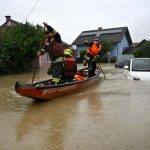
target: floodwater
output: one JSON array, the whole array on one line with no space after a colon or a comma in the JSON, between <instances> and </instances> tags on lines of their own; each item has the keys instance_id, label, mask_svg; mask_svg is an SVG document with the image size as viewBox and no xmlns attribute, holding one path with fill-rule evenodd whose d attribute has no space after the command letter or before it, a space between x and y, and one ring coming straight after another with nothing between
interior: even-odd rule
<instances>
[{"instance_id":1,"label":"floodwater","mask_svg":"<svg viewBox=\"0 0 150 150\"><path fill-rule=\"evenodd\" d=\"M47 102L38 102L34 100L19 96L14 90L15 81L31 82L32 80L33 73L29 73L16 75L0 76L0 86L1 84L0 93L0 150L150 150L150 81L134 81L127 79L125 70L121 69L115 69L113 64L102 64L102 68L106 74L106 80L103 79L103 74L100 81L84 90L61 97L53 99ZM38 80L48 78L45 71L36 72L35 80Z\"/></svg>"}]
</instances>

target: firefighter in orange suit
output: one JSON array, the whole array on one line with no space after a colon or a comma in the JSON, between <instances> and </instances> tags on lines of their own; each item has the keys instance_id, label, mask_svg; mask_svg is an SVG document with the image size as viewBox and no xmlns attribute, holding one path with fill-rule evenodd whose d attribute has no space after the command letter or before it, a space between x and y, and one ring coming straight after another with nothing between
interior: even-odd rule
<instances>
[{"instance_id":1,"label":"firefighter in orange suit","mask_svg":"<svg viewBox=\"0 0 150 150\"><path fill-rule=\"evenodd\" d=\"M87 60L88 64L88 76L91 77L95 75L96 65L96 58L98 57L102 47L100 41L99 43L98 39L93 39L95 40L91 43L88 43L88 41L85 41L84 44L88 46L87 52L85 56L83 57Z\"/></svg>"}]
</instances>

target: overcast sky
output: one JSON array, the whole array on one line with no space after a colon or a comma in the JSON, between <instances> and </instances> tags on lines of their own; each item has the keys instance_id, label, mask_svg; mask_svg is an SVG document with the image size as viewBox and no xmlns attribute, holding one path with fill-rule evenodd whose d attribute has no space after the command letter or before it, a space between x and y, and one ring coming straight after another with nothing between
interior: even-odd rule
<instances>
[{"instance_id":1,"label":"overcast sky","mask_svg":"<svg viewBox=\"0 0 150 150\"><path fill-rule=\"evenodd\" d=\"M21 22L25 23L27 17L27 21L34 24L34 25L38 24L43 25L42 22L47 22L58 31L62 35L62 40L70 44L74 41L77 36L83 31L90 30L95 30L99 27L105 28L109 28L122 27L127 26L128 28L133 42L139 42L143 39L150 40L150 0L10 0L8 1L4 0L0 0L0 26L5 22L5 16L10 15L12 19ZM30 10L34 7L33 11ZM34 5L38 2L36 6Z\"/></svg>"}]
</instances>

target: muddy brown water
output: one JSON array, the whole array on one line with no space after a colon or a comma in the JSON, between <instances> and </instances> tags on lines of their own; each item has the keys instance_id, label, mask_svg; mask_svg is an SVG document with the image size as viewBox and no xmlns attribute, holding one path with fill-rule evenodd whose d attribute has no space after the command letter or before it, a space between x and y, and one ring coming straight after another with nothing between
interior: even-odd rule
<instances>
[{"instance_id":1,"label":"muddy brown water","mask_svg":"<svg viewBox=\"0 0 150 150\"><path fill-rule=\"evenodd\" d=\"M81 91L77 92L42 103L28 98L22 97L15 92L14 87L16 81L31 82L32 80L33 73L28 73L16 75L0 76L0 86L1 84L0 93L0 150L150 150L150 81L134 81L127 79L125 70L121 69L115 69L113 64L102 64L102 68L106 74L106 80L103 79L103 74L101 80L90 87ZM34 81L48 78L45 71L37 71Z\"/></svg>"}]
</instances>

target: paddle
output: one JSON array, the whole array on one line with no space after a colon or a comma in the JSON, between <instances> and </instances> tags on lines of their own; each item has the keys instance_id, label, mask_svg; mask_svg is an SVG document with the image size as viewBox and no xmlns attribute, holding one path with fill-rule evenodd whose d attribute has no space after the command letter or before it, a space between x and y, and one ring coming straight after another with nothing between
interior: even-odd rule
<instances>
[{"instance_id":1,"label":"paddle","mask_svg":"<svg viewBox=\"0 0 150 150\"><path fill-rule=\"evenodd\" d=\"M38 65L39 61L39 56L37 56L36 59L36 64L34 72L32 79L31 85L32 83L33 85L33 83L35 76ZM38 49L41 49L43 41L42 39L40 43L40 48Z\"/></svg>"},{"instance_id":2,"label":"paddle","mask_svg":"<svg viewBox=\"0 0 150 150\"><path fill-rule=\"evenodd\" d=\"M97 63L103 74L105 79L106 79L106 76L100 64L101 63Z\"/></svg>"},{"instance_id":3,"label":"paddle","mask_svg":"<svg viewBox=\"0 0 150 150\"><path fill-rule=\"evenodd\" d=\"M33 76L32 78L32 82L30 83L34 84L33 83L35 76L38 65L39 59L38 55L36 59L36 64Z\"/></svg>"}]
</instances>

